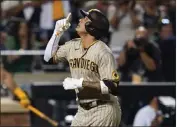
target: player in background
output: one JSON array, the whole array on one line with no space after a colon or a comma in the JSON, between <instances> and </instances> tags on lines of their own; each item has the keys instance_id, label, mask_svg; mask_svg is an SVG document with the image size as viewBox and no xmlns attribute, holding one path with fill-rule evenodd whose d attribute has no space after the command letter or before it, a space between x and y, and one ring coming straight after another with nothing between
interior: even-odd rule
<instances>
[{"instance_id":1,"label":"player in background","mask_svg":"<svg viewBox=\"0 0 177 127\"><path fill-rule=\"evenodd\" d=\"M103 13L96 9L91 9L90 11L86 12L83 10L80 11L83 16L79 21L78 26L75 28L80 38L73 39L63 45L59 46L58 45L60 38L64 32L70 25L69 21L70 17L57 21L53 34L47 45L44 55L44 60L48 62L56 63L59 61L66 60L69 62L71 74L72 78L68 77L64 80L63 84L64 90L75 90L76 92L78 105L78 110L72 122L71 126L119 126L121 117L121 111L119 103L117 97L117 89L119 82L119 78L118 74L116 70L116 66L114 58L112 52L106 44L99 39L107 35L109 28L109 22Z\"/></svg>"},{"instance_id":2,"label":"player in background","mask_svg":"<svg viewBox=\"0 0 177 127\"><path fill-rule=\"evenodd\" d=\"M16 83L13 78L12 74L8 72L8 71L4 69L4 67L0 65L0 69L1 75L0 84L2 85L6 85L9 90L16 96L17 96L20 101L19 101L21 105L25 108L27 108L30 104L30 100L29 100L27 95L26 94Z\"/></svg>"}]
</instances>

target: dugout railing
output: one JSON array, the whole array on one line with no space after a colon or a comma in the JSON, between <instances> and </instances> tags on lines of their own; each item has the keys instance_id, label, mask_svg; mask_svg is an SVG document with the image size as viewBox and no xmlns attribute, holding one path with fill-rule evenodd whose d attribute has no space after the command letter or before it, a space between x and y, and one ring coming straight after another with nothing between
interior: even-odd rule
<instances>
[{"instance_id":1,"label":"dugout railing","mask_svg":"<svg viewBox=\"0 0 177 127\"><path fill-rule=\"evenodd\" d=\"M75 102L75 92L73 91L65 91L62 86L62 82L35 82L30 85L31 96L32 104L35 106L52 118L57 120L60 124L60 127L70 125L65 123L68 122L64 120L65 116L70 114L74 115L75 114L77 109L77 105ZM134 84L129 83L121 82L119 87L118 88L118 97L120 98L122 110L122 121L121 126L131 125L132 123L133 118L137 110L141 106L143 106L145 100L150 96L170 96L176 99L176 85L175 83L171 83L161 82L151 83L149 82L136 85ZM18 50L20 51L12 50L8 50L4 51L1 51L1 58L3 58L3 56L12 55L24 55L28 56L30 55L39 56L43 56L44 52L44 50ZM45 121L35 115L31 113L30 112L31 123L31 127L51 127L51 125ZM176 125L175 116L174 117L173 115L171 120L164 124L170 126L174 126ZM51 66L43 66L42 64L42 69L55 69L59 67L58 65L54 67L53 65ZM116 51L114 55L118 55L120 51ZM70 104L70 109L67 108ZM72 104L74 105L72 107L71 104Z\"/></svg>"},{"instance_id":2,"label":"dugout railing","mask_svg":"<svg viewBox=\"0 0 177 127\"><path fill-rule=\"evenodd\" d=\"M133 124L132 123L133 118L138 108L140 108L140 102L142 103L150 96L170 96L174 98L176 98L176 87L175 83L164 83L166 82L160 83L147 83L136 85L129 83L125 83L121 82L117 90L118 91L118 95L117 95L120 99L123 115L122 118L122 126L129 125ZM34 83L31 85L32 101L33 105L40 109L42 111L54 119L56 119L61 125L59 126L65 126L68 124L62 122L64 122L64 116L69 115L67 107L68 103L67 102L75 100L75 92L73 91L65 91L62 86L62 83L47 83L37 82L39 83ZM31 114L31 121L32 127L36 127L41 126L46 127L50 127L52 126L45 121L39 118L33 114ZM175 126L176 122L175 121L175 116L173 116L163 125L174 126ZM49 103L52 100L57 103L55 106ZM76 108L71 114L76 112Z\"/></svg>"}]
</instances>

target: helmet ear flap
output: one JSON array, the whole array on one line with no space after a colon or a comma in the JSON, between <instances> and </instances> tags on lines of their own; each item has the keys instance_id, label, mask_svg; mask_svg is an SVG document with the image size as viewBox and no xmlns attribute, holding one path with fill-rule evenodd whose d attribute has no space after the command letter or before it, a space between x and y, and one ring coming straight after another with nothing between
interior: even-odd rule
<instances>
[{"instance_id":1,"label":"helmet ear flap","mask_svg":"<svg viewBox=\"0 0 177 127\"><path fill-rule=\"evenodd\" d=\"M90 21L89 21L85 23L85 28L88 33L92 35L93 35L93 34L95 30L96 29L92 26L92 22Z\"/></svg>"}]
</instances>

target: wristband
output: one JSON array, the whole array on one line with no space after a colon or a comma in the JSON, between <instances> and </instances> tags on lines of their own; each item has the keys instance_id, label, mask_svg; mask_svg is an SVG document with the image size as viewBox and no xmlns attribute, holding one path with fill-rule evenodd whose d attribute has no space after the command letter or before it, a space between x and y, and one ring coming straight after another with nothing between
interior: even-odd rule
<instances>
[{"instance_id":1,"label":"wristband","mask_svg":"<svg viewBox=\"0 0 177 127\"><path fill-rule=\"evenodd\" d=\"M108 94L109 93L109 89L108 88L104 83L103 81L100 81L101 91L102 94Z\"/></svg>"}]
</instances>

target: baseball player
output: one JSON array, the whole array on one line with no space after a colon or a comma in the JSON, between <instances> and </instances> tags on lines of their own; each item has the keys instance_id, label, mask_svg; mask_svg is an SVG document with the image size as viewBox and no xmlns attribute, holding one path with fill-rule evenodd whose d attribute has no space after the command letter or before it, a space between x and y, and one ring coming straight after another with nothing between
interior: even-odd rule
<instances>
[{"instance_id":1,"label":"baseball player","mask_svg":"<svg viewBox=\"0 0 177 127\"><path fill-rule=\"evenodd\" d=\"M111 50L107 47L105 43L100 40L103 37L108 33L109 28L109 24L108 20L103 13L96 9L92 9L86 13L84 10L80 10L83 17L79 21L76 31L80 37L67 42L63 45L58 47L58 43L63 33L70 26L69 19L69 15L67 18L57 21L55 27L54 32L46 47L44 55L44 60L48 62L56 63L59 61L66 60L69 62L71 74L72 78L68 77L63 81L63 86L65 90L74 90L76 91L78 106L78 110L72 122L71 126L118 126L120 122L121 116L121 109L116 96L117 89L119 82L119 77L117 72L114 58Z\"/></svg>"},{"instance_id":2,"label":"baseball player","mask_svg":"<svg viewBox=\"0 0 177 127\"><path fill-rule=\"evenodd\" d=\"M11 73L10 73L6 70L3 68L4 67L0 65L0 69L1 75L0 83L6 85L9 90L16 96L17 96L20 101L19 101L21 105L25 108L29 107L27 106L30 105L30 101L28 97L24 91L17 85L12 76Z\"/></svg>"}]
</instances>

